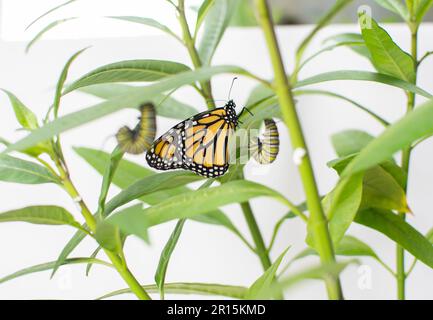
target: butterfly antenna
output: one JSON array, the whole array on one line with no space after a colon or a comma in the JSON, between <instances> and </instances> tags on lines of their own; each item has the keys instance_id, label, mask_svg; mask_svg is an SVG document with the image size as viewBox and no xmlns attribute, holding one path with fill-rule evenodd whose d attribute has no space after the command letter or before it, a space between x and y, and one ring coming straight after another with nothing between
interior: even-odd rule
<instances>
[{"instance_id":1,"label":"butterfly antenna","mask_svg":"<svg viewBox=\"0 0 433 320\"><path fill-rule=\"evenodd\" d=\"M244 107L244 108L251 116L255 116L254 115L248 108Z\"/></svg>"},{"instance_id":2,"label":"butterfly antenna","mask_svg":"<svg viewBox=\"0 0 433 320\"><path fill-rule=\"evenodd\" d=\"M234 77L231 84L228 96L228 100L230 100L232 90L235 80L239 79L236 77Z\"/></svg>"}]
</instances>

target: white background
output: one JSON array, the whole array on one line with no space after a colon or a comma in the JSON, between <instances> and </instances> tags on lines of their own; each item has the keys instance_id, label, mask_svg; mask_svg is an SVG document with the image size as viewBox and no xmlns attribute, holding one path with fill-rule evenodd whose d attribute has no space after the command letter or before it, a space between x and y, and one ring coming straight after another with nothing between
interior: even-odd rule
<instances>
[{"instance_id":1,"label":"white background","mask_svg":"<svg viewBox=\"0 0 433 320\"><path fill-rule=\"evenodd\" d=\"M89 45L93 46L74 63L70 75L73 79L98 66L115 61L130 59L168 59L189 64L186 52L177 42L163 35L153 36L74 40L49 40L37 44L28 56L23 54L25 43L0 41L0 86L13 92L41 118L53 99L53 87L66 60L76 51ZM235 236L221 228L188 221L173 257L168 272L167 281L221 283L249 286L262 272L259 261ZM359 128L376 135L382 130L379 125L363 113L344 103L324 97L301 97L298 107L311 151L321 193L329 191L337 179L334 172L326 167L326 162L334 158L329 138L331 134L347 128ZM49 272L31 275L0 285L0 299L52 298L63 299L94 298L105 293L126 286L114 271L96 265L88 279L84 274L84 266L63 267L53 280L49 281ZM47 227L16 223L0 224L0 277L27 266L54 260L74 231L66 227ZM105 140L114 134L118 128L137 116L132 110L126 110L66 133L63 140L73 179L89 206L95 209L101 177L72 151L71 146L85 146L110 150L114 145L113 139ZM215 64L237 64L266 78L272 77L268 56L260 30L235 28L228 31L215 58ZM433 194L432 142L428 140L415 151L409 188L409 203L414 212L408 221L425 233L433 224L430 202ZM405 96L398 90L381 85L355 82L335 82L319 86L349 95L391 121L398 119L404 112ZM261 182L283 193L295 202L302 201L303 197L298 175L290 160L291 153L286 132L281 125L282 145L280 156L274 164L263 171L249 165L247 175L250 179ZM65 206L81 221L80 215L66 194L55 186L24 186L0 182L0 211L38 204L55 204ZM148 246L137 239L131 238L127 241L126 252L130 267L141 283L152 284L160 252L173 228L173 222L151 229L152 246ZM342 280L346 297L352 299L394 299L396 290L394 279L375 262L369 258L361 260L371 268L371 290L358 287L359 275L357 266L349 267L343 274ZM302 77L333 70L346 69L371 69L368 63L345 48L331 53L324 54L306 69ZM287 259L304 249L305 225L296 219L284 225L272 255L274 260L286 246L292 245ZM251 201L266 241L270 239L274 223L285 213L285 208L267 198ZM408 282L408 299L432 299L433 272L420 262ZM394 265L394 244L384 236L355 224L349 231L371 245L388 264ZM298 43L311 26L279 28L278 33L285 61L289 70L293 67L293 53ZM1 94L0 136L15 141L22 133L15 131L18 127L6 97ZM286 298L321 299L327 297L322 282L307 281L287 293ZM68 113L93 104L97 100L83 94L72 94L63 100L62 111ZM241 106L255 83L242 77L237 83L232 95ZM327 28L315 42L310 52L317 50L322 40L338 32L358 31L356 26L343 25ZM425 63L420 72L420 86L429 91L433 91L432 73L433 59ZM218 76L213 82L216 99L225 99L232 76ZM237 205L223 208L249 240L248 230ZM421 53L433 49L432 25L420 30ZM204 104L192 90L184 89L175 94L179 99L204 109ZM404 48L408 48L409 34L403 26L391 26L389 31ZM79 247L73 256L88 256L96 246L89 239ZM289 273L317 264L316 258L308 258L289 269ZM159 134L175 123L161 118L158 123ZM144 165L144 157L129 158ZM119 191L114 187L110 195Z\"/></svg>"}]
</instances>

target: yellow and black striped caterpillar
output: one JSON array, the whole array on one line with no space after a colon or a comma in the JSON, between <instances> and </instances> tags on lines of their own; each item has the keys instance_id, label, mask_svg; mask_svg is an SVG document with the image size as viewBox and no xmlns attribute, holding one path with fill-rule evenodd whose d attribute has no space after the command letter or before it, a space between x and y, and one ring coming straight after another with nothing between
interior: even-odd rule
<instances>
[{"instance_id":1,"label":"yellow and black striped caterpillar","mask_svg":"<svg viewBox=\"0 0 433 320\"><path fill-rule=\"evenodd\" d=\"M249 148L251 156L260 164L269 164L274 162L279 152L279 134L278 129L274 120L272 119L264 119L265 126L265 130L262 139L260 137L256 136L251 137L249 144Z\"/></svg>"},{"instance_id":2,"label":"yellow and black striped caterpillar","mask_svg":"<svg viewBox=\"0 0 433 320\"><path fill-rule=\"evenodd\" d=\"M139 122L134 129L130 129L127 125L119 129L116 135L116 138L119 146L123 152L132 154L137 155L143 153L149 149L153 142L155 138L156 132L156 114L154 105L150 103L140 106L140 113Z\"/></svg>"}]
</instances>

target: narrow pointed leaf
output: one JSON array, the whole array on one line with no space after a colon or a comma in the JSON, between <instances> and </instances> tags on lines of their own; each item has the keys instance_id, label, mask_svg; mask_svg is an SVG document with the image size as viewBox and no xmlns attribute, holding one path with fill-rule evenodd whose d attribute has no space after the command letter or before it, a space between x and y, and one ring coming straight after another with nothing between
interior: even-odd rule
<instances>
[{"instance_id":1,"label":"narrow pointed leaf","mask_svg":"<svg viewBox=\"0 0 433 320\"><path fill-rule=\"evenodd\" d=\"M69 225L80 229L80 225L69 212L65 209L61 207L55 206L31 206L23 208L2 213L0 213L0 222L26 222L35 224L54 225Z\"/></svg>"},{"instance_id":2,"label":"narrow pointed leaf","mask_svg":"<svg viewBox=\"0 0 433 320\"><path fill-rule=\"evenodd\" d=\"M408 11L406 6L403 4L401 0L375 0L376 3L400 16L400 17L406 21L410 21L410 15Z\"/></svg>"},{"instance_id":3,"label":"narrow pointed leaf","mask_svg":"<svg viewBox=\"0 0 433 320\"><path fill-rule=\"evenodd\" d=\"M195 29L195 34L196 36L198 32L208 13L212 7L215 3L215 0L205 0L201 5L198 11L198 12Z\"/></svg>"},{"instance_id":4,"label":"narrow pointed leaf","mask_svg":"<svg viewBox=\"0 0 433 320\"><path fill-rule=\"evenodd\" d=\"M25 184L60 183L59 179L44 167L38 164L28 161L6 155L0 155L0 181L11 182Z\"/></svg>"},{"instance_id":5,"label":"narrow pointed leaf","mask_svg":"<svg viewBox=\"0 0 433 320\"><path fill-rule=\"evenodd\" d=\"M433 5L433 0L419 0L419 3L417 7L416 14L416 20L419 24L420 23L422 22L424 17L429 10L430 10Z\"/></svg>"},{"instance_id":6,"label":"narrow pointed leaf","mask_svg":"<svg viewBox=\"0 0 433 320\"><path fill-rule=\"evenodd\" d=\"M172 36L176 39L180 41L182 40L170 29L166 26L154 19L144 17L130 16L112 16L110 17L106 17L108 18L120 20L135 23L144 25L152 27L160 30Z\"/></svg>"},{"instance_id":7,"label":"narrow pointed leaf","mask_svg":"<svg viewBox=\"0 0 433 320\"><path fill-rule=\"evenodd\" d=\"M220 296L232 298L237 299L244 299L247 288L239 286L224 285L218 284L194 283L167 283L165 288L167 293L176 294L194 294L203 295ZM107 294L103 296L98 298L98 300L106 299L112 297L124 294L129 294L133 292L128 288L126 289L118 290ZM144 285L143 288L149 293L157 293L159 288L155 285Z\"/></svg>"},{"instance_id":8,"label":"narrow pointed leaf","mask_svg":"<svg viewBox=\"0 0 433 320\"><path fill-rule=\"evenodd\" d=\"M73 55L71 57L67 62L64 67L62 71L59 79L57 83L54 101L53 108L54 113L55 117L57 117L60 104L60 101L62 93L63 87L67 78L70 66L79 55L84 52L88 48L84 48Z\"/></svg>"},{"instance_id":9,"label":"narrow pointed leaf","mask_svg":"<svg viewBox=\"0 0 433 320\"><path fill-rule=\"evenodd\" d=\"M175 196L149 208L144 209L140 211L122 212L110 217L108 221L118 226L124 232L128 234L134 234L140 237L146 238L146 229L152 226L176 219L186 218L190 218L202 213L209 212L227 204L244 202L252 198L267 196L275 199L287 205L287 201L282 195L271 189L259 184L247 181L234 181L212 188L199 190Z\"/></svg>"},{"instance_id":10,"label":"narrow pointed leaf","mask_svg":"<svg viewBox=\"0 0 433 320\"><path fill-rule=\"evenodd\" d=\"M157 285L160 290L161 299L164 300L164 288L166 275L169 263L172 255L175 249L182 232L186 219L180 219L177 223L161 254L158 265L155 275L155 281ZM201 189L207 188L211 186L213 182L213 179L208 179L198 188Z\"/></svg>"},{"instance_id":11,"label":"narrow pointed leaf","mask_svg":"<svg viewBox=\"0 0 433 320\"><path fill-rule=\"evenodd\" d=\"M108 202L104 215L107 216L117 208L134 200L155 192L186 185L193 182L203 180L204 178L193 173L181 171L169 172L157 173L142 179L127 188L123 190L116 196Z\"/></svg>"},{"instance_id":12,"label":"narrow pointed leaf","mask_svg":"<svg viewBox=\"0 0 433 320\"><path fill-rule=\"evenodd\" d=\"M160 292L161 299L164 299L165 287L165 279L168 266L171 256L177 244L183 229L186 219L180 219L177 223L166 244L161 254L158 265L155 275L155 281Z\"/></svg>"},{"instance_id":13,"label":"narrow pointed leaf","mask_svg":"<svg viewBox=\"0 0 433 320\"><path fill-rule=\"evenodd\" d=\"M257 279L251 286L248 290L245 298L251 300L264 299L268 299L272 297L268 295L270 291L270 289L276 277L277 272L279 267L289 248L284 251L270 267L266 270L264 274Z\"/></svg>"},{"instance_id":14,"label":"narrow pointed leaf","mask_svg":"<svg viewBox=\"0 0 433 320\"><path fill-rule=\"evenodd\" d=\"M157 114L164 117L183 120L199 112L197 109L167 95L158 95L151 99L155 106ZM79 91L107 100L111 99L115 97L129 93L134 87L127 85L111 83L109 84L101 84L80 88ZM136 109L136 106L132 107Z\"/></svg>"},{"instance_id":15,"label":"narrow pointed leaf","mask_svg":"<svg viewBox=\"0 0 433 320\"><path fill-rule=\"evenodd\" d=\"M127 60L106 65L98 68L88 73L72 83L65 90L64 94L66 94L77 89L91 85L119 82L153 82L169 76L184 72L191 71L191 69L185 65L177 62L158 60Z\"/></svg>"},{"instance_id":16,"label":"narrow pointed leaf","mask_svg":"<svg viewBox=\"0 0 433 320\"><path fill-rule=\"evenodd\" d=\"M44 13L31 22L26 28L26 30L28 29L37 22L43 18L57 10L70 4L77 1L78 0L69 0L55 7Z\"/></svg>"},{"instance_id":17,"label":"narrow pointed leaf","mask_svg":"<svg viewBox=\"0 0 433 320\"><path fill-rule=\"evenodd\" d=\"M345 157L353 154L358 153L374 139L374 137L364 131L358 130L347 130L334 134L331 138L334 149L339 157Z\"/></svg>"},{"instance_id":18,"label":"narrow pointed leaf","mask_svg":"<svg viewBox=\"0 0 433 320\"><path fill-rule=\"evenodd\" d=\"M50 270L54 267L55 263L54 261L52 262L44 263L23 269L2 278L0 278L0 284L20 277L26 275L43 271ZM61 265L81 264L85 264L90 262L94 264L98 264L110 267L112 267L112 265L104 261L98 259L92 258L70 258L72 259L67 259L63 261Z\"/></svg>"},{"instance_id":19,"label":"narrow pointed leaf","mask_svg":"<svg viewBox=\"0 0 433 320\"><path fill-rule=\"evenodd\" d=\"M198 50L201 61L204 65L210 65L213 56L230 22L231 17L234 11L234 8L238 0L218 0L212 5L207 15L205 22L205 28Z\"/></svg>"},{"instance_id":20,"label":"narrow pointed leaf","mask_svg":"<svg viewBox=\"0 0 433 320\"><path fill-rule=\"evenodd\" d=\"M8 96L14 111L17 120L23 128L30 130L31 130L35 129L39 127L36 115L29 109L12 93L8 91L3 89L3 90L7 95Z\"/></svg>"},{"instance_id":21,"label":"narrow pointed leaf","mask_svg":"<svg viewBox=\"0 0 433 320\"><path fill-rule=\"evenodd\" d=\"M418 259L433 269L433 247L429 241L419 232L410 225L401 217L389 211L376 209L367 209L359 212L355 220L358 223L381 232L389 238L400 245Z\"/></svg>"},{"instance_id":22,"label":"narrow pointed leaf","mask_svg":"<svg viewBox=\"0 0 433 320\"><path fill-rule=\"evenodd\" d=\"M32 46L39 40L43 37L43 35L52 29L66 22L77 19L76 17L72 17L70 18L63 19L57 20L52 22L44 28L30 41L26 47L25 52L28 53Z\"/></svg>"},{"instance_id":23,"label":"narrow pointed leaf","mask_svg":"<svg viewBox=\"0 0 433 320\"><path fill-rule=\"evenodd\" d=\"M337 276L349 265L358 262L355 260L342 263L336 263L326 264L319 266L310 268L296 273L288 277L282 278L280 277L279 281L274 286L270 293L278 292L280 290L286 290L294 286L300 282L307 279L321 279L327 276L331 275L335 277Z\"/></svg>"},{"instance_id":24,"label":"narrow pointed leaf","mask_svg":"<svg viewBox=\"0 0 433 320\"><path fill-rule=\"evenodd\" d=\"M325 42L328 43L334 43L334 47L346 46L358 54L366 58L371 61L371 55L368 49L365 44L365 42L361 34L355 33L343 33L341 34L337 34L326 39Z\"/></svg>"},{"instance_id":25,"label":"narrow pointed leaf","mask_svg":"<svg viewBox=\"0 0 433 320\"><path fill-rule=\"evenodd\" d=\"M317 75L307 79L302 80L298 82L294 85L294 88L298 88L306 86L325 82L342 80L349 81L362 81L375 82L384 84L398 88L421 95L429 99L433 98L431 94L409 82L402 80L398 78L383 74L365 71L356 71L347 70L343 71L339 71L329 72Z\"/></svg>"}]
</instances>

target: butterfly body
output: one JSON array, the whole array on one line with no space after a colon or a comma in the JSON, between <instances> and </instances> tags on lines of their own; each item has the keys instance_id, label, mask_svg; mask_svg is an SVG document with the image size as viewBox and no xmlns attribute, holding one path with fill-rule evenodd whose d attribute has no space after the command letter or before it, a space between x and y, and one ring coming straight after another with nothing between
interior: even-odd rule
<instances>
[{"instance_id":1,"label":"butterfly body","mask_svg":"<svg viewBox=\"0 0 433 320\"><path fill-rule=\"evenodd\" d=\"M238 125L238 116L235 110L236 105L231 99L224 107L218 108L208 111L202 112L176 125L154 142L146 155L146 159L149 165L154 168L160 170L164 170L183 169L192 171L198 174L209 178L222 176L227 172L229 165L229 141Z\"/></svg>"}]
</instances>

